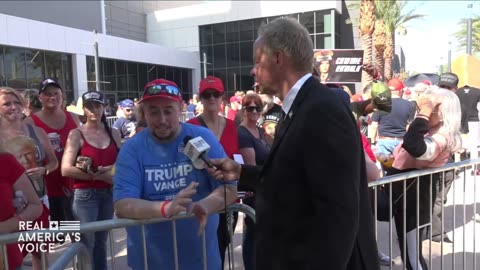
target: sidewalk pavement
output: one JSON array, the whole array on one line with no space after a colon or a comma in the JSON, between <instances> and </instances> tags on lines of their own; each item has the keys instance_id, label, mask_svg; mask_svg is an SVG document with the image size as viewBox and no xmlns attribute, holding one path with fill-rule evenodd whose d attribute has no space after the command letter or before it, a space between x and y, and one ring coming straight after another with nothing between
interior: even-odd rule
<instances>
[{"instance_id":1,"label":"sidewalk pavement","mask_svg":"<svg viewBox=\"0 0 480 270\"><path fill-rule=\"evenodd\" d=\"M480 176L476 177L470 175L470 171L459 175L452 186L450 190L445 208L445 228L449 236L454 242L453 244L443 243L443 254L444 256L443 263L441 257L442 249L441 244L433 242L430 247L429 240L424 241L423 248L423 253L428 265L430 258L430 248L431 250L431 269L441 269L442 262L444 269L465 269L474 269L473 261L475 256L477 261L477 269L480 269ZM116 270L124 270L131 269L127 266L126 257L126 234L124 229L116 229L111 232L113 243L113 253L114 261L111 260L110 245L109 246L108 261L109 269ZM231 269L238 270L243 270L242 252L241 245L243 225L243 214L240 214L235 232L234 241L234 251L233 261L234 265ZM377 235L379 250L389 256L389 222L378 222L378 231ZM392 257L394 263L392 269L397 270L403 269L402 262L396 239L396 233L394 223L392 219ZM69 245L60 246L48 256L51 263L56 260ZM475 203L474 193L475 182L477 182L476 188L478 197ZM228 254L226 255L225 269L229 269L228 264ZM387 266L384 266L380 269L391 269ZM32 267L24 266L24 269L28 270ZM31 257L27 257L25 261L29 261ZM476 207L476 214L474 214L474 207ZM68 270L74 269L69 266ZM474 236L474 230L477 232Z\"/></svg>"}]
</instances>

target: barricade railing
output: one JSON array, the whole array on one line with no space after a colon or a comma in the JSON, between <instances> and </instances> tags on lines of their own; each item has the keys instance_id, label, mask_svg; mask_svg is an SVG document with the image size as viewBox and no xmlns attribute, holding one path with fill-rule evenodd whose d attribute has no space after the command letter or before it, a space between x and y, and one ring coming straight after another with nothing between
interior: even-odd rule
<instances>
[{"instance_id":1,"label":"barricade railing","mask_svg":"<svg viewBox=\"0 0 480 270\"><path fill-rule=\"evenodd\" d=\"M109 127L112 127L114 122L119 118L116 116L108 116L107 118L106 116L107 122Z\"/></svg>"},{"instance_id":2,"label":"barricade railing","mask_svg":"<svg viewBox=\"0 0 480 270\"><path fill-rule=\"evenodd\" d=\"M170 221L172 222L173 230L173 242L175 258L175 269L178 270L179 264L177 250L176 227L176 221L191 218L196 218L192 215L182 214L169 219L159 218L155 219L139 220L127 219L121 218L94 222L82 223L80 226L80 233L104 231L109 231L109 236L110 254L111 258L110 263L112 270L115 270L115 261L113 238L111 230L125 228L133 226L141 226L143 238L143 258L145 269L149 269L147 263L147 255L145 233L145 225ZM73 265L74 269L83 270L88 270L92 269L90 255L85 245L81 242L75 242L66 249L60 256L48 269L51 270L63 270L73 261ZM0 248L2 248L5 267L8 270L8 260L6 252L6 245L12 243L17 243L21 234L25 238L27 233L43 233L47 232L52 233L71 233L71 231L64 231L60 230L56 231L48 230L34 230L36 231L20 232L0 235ZM236 203L227 207L227 215L233 214L233 212L239 212L243 213L255 223L255 210L249 206L244 204ZM206 243L205 234L203 234L202 238L203 269L207 269ZM46 253L41 253L42 270L46 270ZM230 244L233 245L233 240Z\"/></svg>"},{"instance_id":3,"label":"barricade railing","mask_svg":"<svg viewBox=\"0 0 480 270\"><path fill-rule=\"evenodd\" d=\"M373 192L372 200L375 223L375 233L379 244L387 240L389 257L393 259L395 246L400 250L402 269L477 269L477 261L476 247L477 243L476 226L480 226L480 220L476 220L477 188L477 176L475 168L480 167L480 159L451 163L442 167L411 171L382 178L368 185ZM379 230L379 216L383 216L388 225L388 239L378 236ZM467 223L467 201L473 205L473 209L468 210L474 219ZM451 211L445 211L445 201L450 190ZM439 244L433 243L433 230L439 233ZM447 243L444 234L448 230L452 237L453 243ZM397 237L393 237L394 223L397 231ZM389 269L393 269L394 261L390 260ZM456 206L460 207L461 214L459 216ZM436 256L432 256L432 250L436 249ZM462 185L462 190L458 190L457 185ZM407 258L411 268L407 268ZM455 236L461 233L461 238ZM469 251L467 255L467 241ZM459 225L457 219L461 219Z\"/></svg>"}]
</instances>

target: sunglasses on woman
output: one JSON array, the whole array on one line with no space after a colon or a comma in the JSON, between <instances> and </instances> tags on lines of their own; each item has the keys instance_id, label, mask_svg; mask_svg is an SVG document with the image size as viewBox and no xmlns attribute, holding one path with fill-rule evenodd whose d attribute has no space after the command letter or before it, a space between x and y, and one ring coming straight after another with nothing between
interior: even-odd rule
<instances>
[{"instance_id":1,"label":"sunglasses on woman","mask_svg":"<svg viewBox=\"0 0 480 270\"><path fill-rule=\"evenodd\" d=\"M203 93L199 96L204 99L209 99L213 96L214 98L218 98L223 94L219 92L205 92L207 93Z\"/></svg>"},{"instance_id":2,"label":"sunglasses on woman","mask_svg":"<svg viewBox=\"0 0 480 270\"><path fill-rule=\"evenodd\" d=\"M259 113L262 111L262 108L258 106L249 106L244 109L248 112L253 112L255 111Z\"/></svg>"}]
</instances>

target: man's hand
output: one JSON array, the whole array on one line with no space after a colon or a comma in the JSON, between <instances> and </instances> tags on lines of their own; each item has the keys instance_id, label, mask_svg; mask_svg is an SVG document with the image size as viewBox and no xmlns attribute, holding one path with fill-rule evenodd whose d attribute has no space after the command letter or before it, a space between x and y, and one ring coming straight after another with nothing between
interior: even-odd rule
<instances>
[{"instance_id":1,"label":"man's hand","mask_svg":"<svg viewBox=\"0 0 480 270\"><path fill-rule=\"evenodd\" d=\"M203 233L208 219L208 208L201 202L203 201L199 201L194 203L193 203L187 208L189 208L188 213L190 214L194 214L198 220L199 222L199 227L198 234L200 237Z\"/></svg>"},{"instance_id":2,"label":"man's hand","mask_svg":"<svg viewBox=\"0 0 480 270\"><path fill-rule=\"evenodd\" d=\"M234 161L234 160L227 158L223 158L225 159L215 159L211 160L212 164L218 169L212 168L207 168L208 173L216 179L218 180L229 181L235 181L239 180L241 171L241 165Z\"/></svg>"},{"instance_id":3,"label":"man's hand","mask_svg":"<svg viewBox=\"0 0 480 270\"><path fill-rule=\"evenodd\" d=\"M191 197L197 193L197 188L199 184L198 182L191 182L187 187L183 189L175 195L175 197L165 208L165 213L167 217L171 217L177 215L181 212L183 211L187 211L188 207L192 204L192 200Z\"/></svg>"}]
</instances>

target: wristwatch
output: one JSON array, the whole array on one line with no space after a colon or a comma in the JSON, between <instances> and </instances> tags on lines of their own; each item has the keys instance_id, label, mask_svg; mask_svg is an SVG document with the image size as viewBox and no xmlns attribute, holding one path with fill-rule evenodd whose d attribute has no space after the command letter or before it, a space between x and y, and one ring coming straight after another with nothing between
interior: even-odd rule
<instances>
[{"instance_id":1,"label":"wristwatch","mask_svg":"<svg viewBox=\"0 0 480 270\"><path fill-rule=\"evenodd\" d=\"M46 176L50 173L48 169L45 167L43 168L45 168L45 172L44 176Z\"/></svg>"}]
</instances>

